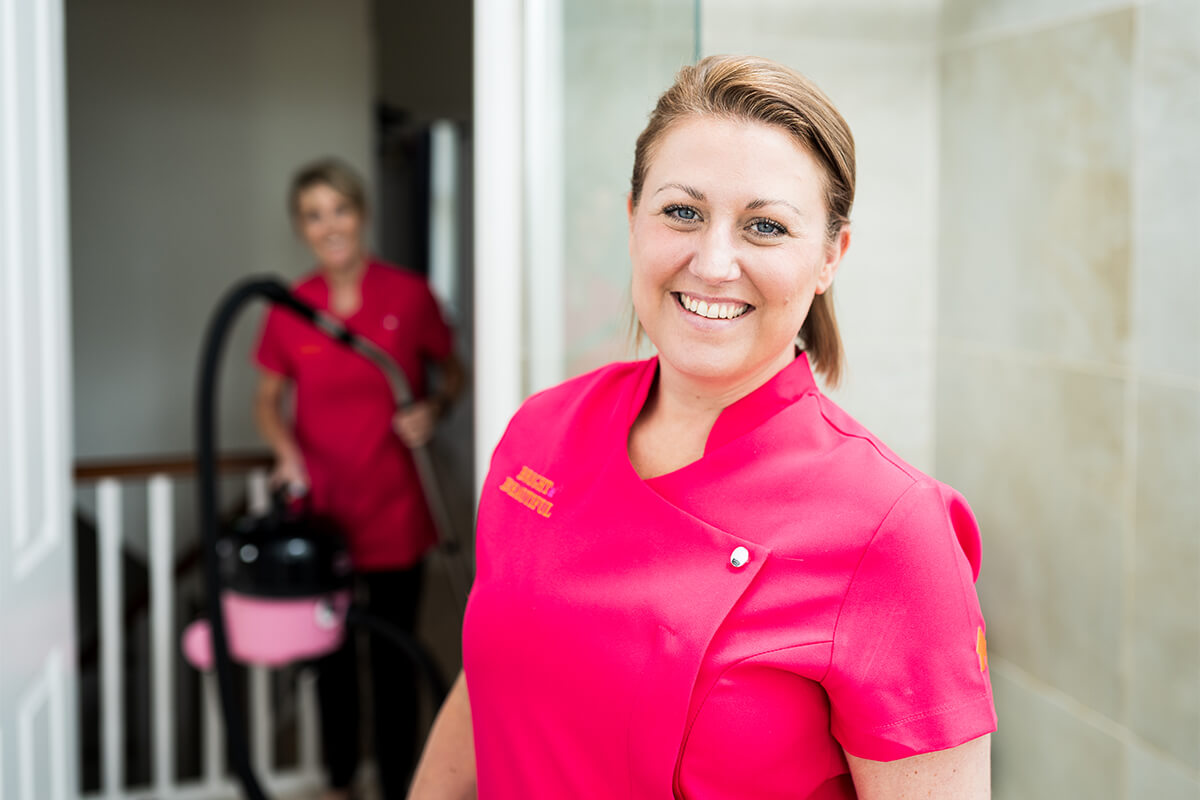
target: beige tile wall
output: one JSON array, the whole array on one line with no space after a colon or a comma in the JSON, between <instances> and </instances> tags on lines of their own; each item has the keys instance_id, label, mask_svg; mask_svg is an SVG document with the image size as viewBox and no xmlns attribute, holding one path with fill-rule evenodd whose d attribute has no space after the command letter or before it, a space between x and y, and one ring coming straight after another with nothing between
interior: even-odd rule
<instances>
[{"instance_id":1,"label":"beige tile wall","mask_svg":"<svg viewBox=\"0 0 1200 800\"><path fill-rule=\"evenodd\" d=\"M1124 472L1124 389L1121 379L1067 369L1019 354L945 347L938 351L938 475L964 493L978 516L984 533L984 560L978 587L989 626L989 651L1111 718L1118 715L1121 705L1120 655L1122 562L1125 517L1121 503Z\"/></svg>"},{"instance_id":2,"label":"beige tile wall","mask_svg":"<svg viewBox=\"0 0 1200 800\"><path fill-rule=\"evenodd\" d=\"M942 42L936 449L937 475L963 489L980 518L986 538L980 592L989 618L993 675L1001 726L994 743L994 784L997 798L1195 799L1200 796L1200 238L1200 1L1182 0L1113 3L1090 0L947 0Z\"/></svg>"},{"instance_id":3,"label":"beige tile wall","mask_svg":"<svg viewBox=\"0 0 1200 800\"><path fill-rule=\"evenodd\" d=\"M1127 10L1077 23L946 51L942 61L942 191L939 327L945 337L1097 364L1124 363L1127 358L1130 311L1128 301L1132 218L1130 214L1133 14Z\"/></svg>"},{"instance_id":4,"label":"beige tile wall","mask_svg":"<svg viewBox=\"0 0 1200 800\"><path fill-rule=\"evenodd\" d=\"M1197 266L1196 237L1200 219L1200 119L1200 3L1194 0L1155 0L1139 12L1141 76L1135 122L1141 145L1137 151L1138 165L1135 209L1138 234L1133 288L1136 352L1140 371L1195 380L1200 378L1200 270Z\"/></svg>"},{"instance_id":5,"label":"beige tile wall","mask_svg":"<svg viewBox=\"0 0 1200 800\"><path fill-rule=\"evenodd\" d=\"M1045 798L1060 800L1124 800L1121 777L1123 746L1115 731L1090 715L1070 697L1038 683L1022 672L999 663L992 665L992 682L1003 733L994 740L993 752L994 798L998 800L1031 800ZM1053 743L1051 758L1046 753L1049 743Z\"/></svg>"},{"instance_id":6,"label":"beige tile wall","mask_svg":"<svg viewBox=\"0 0 1200 800\"><path fill-rule=\"evenodd\" d=\"M1200 532L1200 391L1185 384L1163 384L1144 378L1136 386L1136 489L1133 548L1129 560L1129 659L1128 726L1144 740L1198 770L1200 765Z\"/></svg>"}]
</instances>

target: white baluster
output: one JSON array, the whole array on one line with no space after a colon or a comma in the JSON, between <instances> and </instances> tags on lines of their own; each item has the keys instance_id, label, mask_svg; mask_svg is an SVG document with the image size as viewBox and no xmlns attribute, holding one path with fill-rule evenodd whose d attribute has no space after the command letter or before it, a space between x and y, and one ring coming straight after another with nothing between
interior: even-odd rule
<instances>
[{"instance_id":1,"label":"white baluster","mask_svg":"<svg viewBox=\"0 0 1200 800\"><path fill-rule=\"evenodd\" d=\"M105 798L116 798L122 793L124 780L124 711L122 683L123 675L122 572L121 566L122 528L121 487L115 479L106 478L99 481L97 488L101 671L102 784Z\"/></svg>"},{"instance_id":2,"label":"white baluster","mask_svg":"<svg viewBox=\"0 0 1200 800\"><path fill-rule=\"evenodd\" d=\"M203 749L203 759L205 786L208 792L215 794L223 787L226 767L224 729L224 723L220 707L219 695L215 673L210 671L202 675L204 728Z\"/></svg>"},{"instance_id":3,"label":"white baluster","mask_svg":"<svg viewBox=\"0 0 1200 800\"><path fill-rule=\"evenodd\" d=\"M297 700L297 722L299 741L299 768L304 773L316 772L321 768L317 710L315 672L309 668L301 671L296 684Z\"/></svg>"},{"instance_id":4,"label":"white baluster","mask_svg":"<svg viewBox=\"0 0 1200 800\"><path fill-rule=\"evenodd\" d=\"M152 710L154 749L154 785L160 796L168 796L175 778L175 740L174 657L178 643L175 636L173 592L174 582L174 528L173 487L167 475L154 475L149 481L148 504L149 528L151 608Z\"/></svg>"},{"instance_id":5,"label":"white baluster","mask_svg":"<svg viewBox=\"0 0 1200 800\"><path fill-rule=\"evenodd\" d=\"M251 471L247 477L248 507L251 513L258 514L266 513L270 506L270 498L268 478L268 473L260 468Z\"/></svg>"},{"instance_id":6,"label":"white baluster","mask_svg":"<svg viewBox=\"0 0 1200 800\"><path fill-rule=\"evenodd\" d=\"M252 743L252 759L257 772L264 776L273 774L273 741L274 723L270 673L265 667L250 667L250 698ZM260 468L251 471L247 477L248 505L251 513L265 513L270 507L268 473Z\"/></svg>"},{"instance_id":7,"label":"white baluster","mask_svg":"<svg viewBox=\"0 0 1200 800\"><path fill-rule=\"evenodd\" d=\"M255 769L260 776L271 776L274 771L273 735L274 729L273 708L271 688L271 673L266 667L252 665L249 669L250 681L250 695L252 742L252 759Z\"/></svg>"}]
</instances>

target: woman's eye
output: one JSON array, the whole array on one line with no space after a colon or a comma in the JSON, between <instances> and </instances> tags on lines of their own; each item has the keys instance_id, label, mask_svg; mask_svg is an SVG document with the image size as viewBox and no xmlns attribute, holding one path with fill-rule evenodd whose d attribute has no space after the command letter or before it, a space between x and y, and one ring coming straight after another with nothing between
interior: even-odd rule
<instances>
[{"instance_id":1,"label":"woman's eye","mask_svg":"<svg viewBox=\"0 0 1200 800\"><path fill-rule=\"evenodd\" d=\"M670 217L683 221L691 222L699 219L699 214L694 208L686 206L672 205L664 209L664 213Z\"/></svg>"},{"instance_id":2,"label":"woman's eye","mask_svg":"<svg viewBox=\"0 0 1200 800\"><path fill-rule=\"evenodd\" d=\"M787 230L780 224L770 219L762 218L753 221L750 226L751 230L758 235L767 236L778 236L786 234Z\"/></svg>"}]
</instances>

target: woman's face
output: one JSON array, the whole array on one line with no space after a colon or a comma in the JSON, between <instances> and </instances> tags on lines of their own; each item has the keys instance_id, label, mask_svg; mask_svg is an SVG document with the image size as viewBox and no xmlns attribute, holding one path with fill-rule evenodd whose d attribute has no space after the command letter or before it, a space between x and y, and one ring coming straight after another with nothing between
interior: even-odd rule
<instances>
[{"instance_id":1,"label":"woman's face","mask_svg":"<svg viewBox=\"0 0 1200 800\"><path fill-rule=\"evenodd\" d=\"M363 215L344 195L326 184L317 184L301 192L297 199L296 226L300 236L312 251L321 270L336 272L351 269L362 263L364 256L362 237L364 225Z\"/></svg>"},{"instance_id":2,"label":"woman's face","mask_svg":"<svg viewBox=\"0 0 1200 800\"><path fill-rule=\"evenodd\" d=\"M750 391L792 361L794 342L815 296L829 288L850 236L846 230L832 243L827 240L821 168L785 131L761 123L697 117L673 125L659 142L648 167L639 204L629 209L633 301L638 318L660 355L660 368L723 392Z\"/></svg>"}]
</instances>

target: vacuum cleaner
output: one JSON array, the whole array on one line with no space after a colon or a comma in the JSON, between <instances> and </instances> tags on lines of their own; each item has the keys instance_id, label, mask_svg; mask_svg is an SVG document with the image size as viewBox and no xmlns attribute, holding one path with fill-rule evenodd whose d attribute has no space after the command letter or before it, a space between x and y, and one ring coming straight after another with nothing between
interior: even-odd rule
<instances>
[{"instance_id":1,"label":"vacuum cleaner","mask_svg":"<svg viewBox=\"0 0 1200 800\"><path fill-rule=\"evenodd\" d=\"M215 669L226 736L228 762L251 800L267 800L252 767L242 713L234 698L232 661L274 667L316 658L340 648L351 625L363 626L400 648L414 663L417 673L438 705L448 690L430 657L407 633L358 609L352 603L350 558L343 538L334 521L311 512L303 502L290 502L282 490L274 493L268 513L239 519L223 536L219 529L215 458L218 367L223 345L237 313L250 301L259 297L293 312L336 341L373 362L386 377L399 409L414 403L410 387L398 365L378 345L346 328L339 320L299 300L276 278L255 276L229 289L211 318L203 346L198 379L196 433L198 501L203 545L208 618L192 623L183 633L182 647L187 660L200 670ZM459 549L428 450L424 446L411 449L423 490L438 531L440 547L450 555ZM461 617L469 582L460 559L448 558L448 571Z\"/></svg>"}]
</instances>

